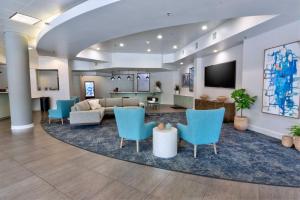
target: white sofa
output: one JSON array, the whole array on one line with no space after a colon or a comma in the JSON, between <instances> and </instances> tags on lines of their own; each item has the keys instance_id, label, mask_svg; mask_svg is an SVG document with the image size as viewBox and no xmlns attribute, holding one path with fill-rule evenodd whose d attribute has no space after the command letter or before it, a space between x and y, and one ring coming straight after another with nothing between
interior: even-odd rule
<instances>
[{"instance_id":1,"label":"white sofa","mask_svg":"<svg viewBox=\"0 0 300 200\"><path fill-rule=\"evenodd\" d=\"M99 124L102 120L105 114L113 114L113 108L116 107L142 107L145 105L142 103L140 103L138 99L132 98L104 98L102 99L98 99L101 106L101 108L93 110L92 110L88 101L90 100L85 100L76 104L71 108L70 119L70 124L73 125L82 125Z\"/></svg>"}]
</instances>

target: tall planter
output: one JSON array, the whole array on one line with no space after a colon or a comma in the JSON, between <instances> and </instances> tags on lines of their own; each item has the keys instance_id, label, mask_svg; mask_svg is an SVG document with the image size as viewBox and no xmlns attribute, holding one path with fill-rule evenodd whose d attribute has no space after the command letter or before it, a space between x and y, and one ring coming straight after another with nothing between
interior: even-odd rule
<instances>
[{"instance_id":1,"label":"tall planter","mask_svg":"<svg viewBox=\"0 0 300 200\"><path fill-rule=\"evenodd\" d=\"M293 137L293 142L295 147L299 152L300 150L300 126L299 124L297 125L293 125L290 129L290 133Z\"/></svg>"},{"instance_id":2,"label":"tall planter","mask_svg":"<svg viewBox=\"0 0 300 200\"><path fill-rule=\"evenodd\" d=\"M293 138L293 142L295 147L299 152L300 150L300 136L294 136Z\"/></svg>"},{"instance_id":3,"label":"tall planter","mask_svg":"<svg viewBox=\"0 0 300 200\"><path fill-rule=\"evenodd\" d=\"M234 128L238 130L243 131L247 130L247 129L249 125L248 118L246 117L235 116L234 121Z\"/></svg>"}]
</instances>

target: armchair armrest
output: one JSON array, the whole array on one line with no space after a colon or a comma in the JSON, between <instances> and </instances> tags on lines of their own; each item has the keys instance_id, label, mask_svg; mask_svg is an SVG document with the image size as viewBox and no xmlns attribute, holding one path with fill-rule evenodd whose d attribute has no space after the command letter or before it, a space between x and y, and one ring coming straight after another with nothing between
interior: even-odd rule
<instances>
[{"instance_id":1,"label":"armchair armrest","mask_svg":"<svg viewBox=\"0 0 300 200\"><path fill-rule=\"evenodd\" d=\"M148 138L151 134L152 135L153 128L158 124L155 122L148 122L150 123L146 123L145 126L145 131Z\"/></svg>"},{"instance_id":2,"label":"armchair armrest","mask_svg":"<svg viewBox=\"0 0 300 200\"><path fill-rule=\"evenodd\" d=\"M188 133L188 128L187 126L180 123L179 122L176 126L178 130L178 135L179 133L180 138L187 140L188 136L189 136Z\"/></svg>"},{"instance_id":3,"label":"armchair armrest","mask_svg":"<svg viewBox=\"0 0 300 200\"><path fill-rule=\"evenodd\" d=\"M187 126L180 123L176 123L178 124L176 125L179 132L186 132L188 128Z\"/></svg>"}]
</instances>

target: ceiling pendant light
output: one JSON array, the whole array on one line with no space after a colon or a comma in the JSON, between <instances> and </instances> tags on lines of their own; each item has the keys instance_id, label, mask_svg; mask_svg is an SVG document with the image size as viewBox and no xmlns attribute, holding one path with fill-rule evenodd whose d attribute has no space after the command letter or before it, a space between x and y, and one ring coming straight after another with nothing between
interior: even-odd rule
<instances>
[{"instance_id":1,"label":"ceiling pendant light","mask_svg":"<svg viewBox=\"0 0 300 200\"><path fill-rule=\"evenodd\" d=\"M119 80L121 80L121 76L120 75L116 78Z\"/></svg>"},{"instance_id":2,"label":"ceiling pendant light","mask_svg":"<svg viewBox=\"0 0 300 200\"><path fill-rule=\"evenodd\" d=\"M113 82L115 79L114 75L113 74L112 72L111 79Z\"/></svg>"},{"instance_id":3,"label":"ceiling pendant light","mask_svg":"<svg viewBox=\"0 0 300 200\"><path fill-rule=\"evenodd\" d=\"M146 79L149 80L150 79L149 74L147 74Z\"/></svg>"},{"instance_id":4,"label":"ceiling pendant light","mask_svg":"<svg viewBox=\"0 0 300 200\"><path fill-rule=\"evenodd\" d=\"M137 77L138 81L140 78L140 76L138 74Z\"/></svg>"},{"instance_id":5,"label":"ceiling pendant light","mask_svg":"<svg viewBox=\"0 0 300 200\"><path fill-rule=\"evenodd\" d=\"M127 80L131 80L129 79L131 78L129 74L127 77Z\"/></svg>"}]
</instances>

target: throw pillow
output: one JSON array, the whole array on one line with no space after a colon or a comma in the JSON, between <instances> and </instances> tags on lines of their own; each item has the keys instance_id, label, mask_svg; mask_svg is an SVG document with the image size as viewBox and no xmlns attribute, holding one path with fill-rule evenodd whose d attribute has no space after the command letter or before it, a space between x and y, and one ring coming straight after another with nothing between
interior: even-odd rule
<instances>
[{"instance_id":1,"label":"throw pillow","mask_svg":"<svg viewBox=\"0 0 300 200\"><path fill-rule=\"evenodd\" d=\"M89 100L88 102L92 110L100 109L101 107L100 103L99 105L99 100L97 99L92 99L94 100Z\"/></svg>"}]
</instances>

